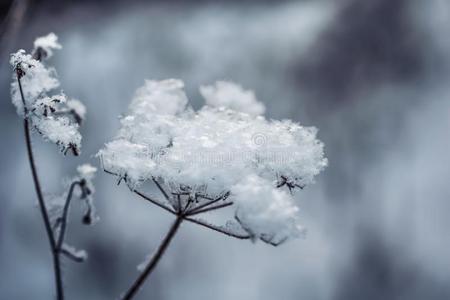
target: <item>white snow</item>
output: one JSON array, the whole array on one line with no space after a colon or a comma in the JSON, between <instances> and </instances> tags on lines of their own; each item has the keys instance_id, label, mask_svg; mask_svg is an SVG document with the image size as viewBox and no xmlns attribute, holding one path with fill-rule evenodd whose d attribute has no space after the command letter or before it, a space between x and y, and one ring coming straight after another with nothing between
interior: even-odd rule
<instances>
[{"instance_id":1,"label":"white snow","mask_svg":"<svg viewBox=\"0 0 450 300\"><path fill-rule=\"evenodd\" d=\"M285 190L275 188L271 182L254 175L250 175L234 186L230 189L234 196L236 205L236 216L239 220L244 228L248 229L254 238L269 237L270 240L279 241L289 237L298 237L304 232L304 228L299 224L298 209L293 200L291 195Z\"/></svg>"},{"instance_id":2,"label":"white snow","mask_svg":"<svg viewBox=\"0 0 450 300\"><path fill-rule=\"evenodd\" d=\"M45 36L39 37L34 41L34 48L36 49L41 48L46 52L47 58L50 58L53 54L53 50L57 50L62 49L62 45L58 43L58 37L53 33L49 33L49 34Z\"/></svg>"},{"instance_id":3,"label":"white snow","mask_svg":"<svg viewBox=\"0 0 450 300\"><path fill-rule=\"evenodd\" d=\"M246 103L258 103L252 92L243 92L247 97L237 97L230 101L220 100L220 103L231 103L235 109L206 105L196 112L187 105L187 99L183 89L184 84L179 80L170 79L162 81L146 81L145 85L137 91L130 105L129 114L121 119L121 127L116 137L98 152L104 169L127 179L127 183L134 186L153 178L159 178L174 191L181 190L194 195L198 194L209 195L214 198L230 190L235 203L236 213L243 227L254 237L272 241L279 241L289 236L298 236L302 230L297 221L296 216L297 209L289 192L291 188L304 186L313 182L315 176L323 170L328 164L323 152L323 144L316 139L317 129L303 126L289 120L278 121L270 120L256 114L256 109L252 109L252 114L235 110L249 108L238 101ZM276 189L277 182L289 183L289 190L287 184ZM217 83L215 89L220 90L223 83ZM223 98L227 93L218 92ZM207 100L210 104L215 101Z\"/></svg>"},{"instance_id":4,"label":"white snow","mask_svg":"<svg viewBox=\"0 0 450 300\"><path fill-rule=\"evenodd\" d=\"M78 172L80 177L89 180L93 179L98 169L90 164L83 164L77 167L77 172Z\"/></svg>"},{"instance_id":5,"label":"white snow","mask_svg":"<svg viewBox=\"0 0 450 300\"><path fill-rule=\"evenodd\" d=\"M232 82L222 81L218 81L213 85L209 85L201 86L199 90L201 94L204 98L207 105L214 107L223 107L250 114L255 116L264 114L265 110L264 104L258 101L255 96L253 91L249 90L245 90L239 85Z\"/></svg>"},{"instance_id":6,"label":"white snow","mask_svg":"<svg viewBox=\"0 0 450 300\"><path fill-rule=\"evenodd\" d=\"M11 85L11 93L12 101L16 108L17 112L20 116L28 118L31 125L36 131L42 135L45 140L52 142L60 146L64 154L68 148L73 148L77 154L81 147L81 136L77 122L69 117L72 110L82 119L87 111L82 103L77 100L70 99L63 93L49 96L48 93L59 86L59 82L56 75L56 71L52 68L44 66L44 63L33 58L32 54L27 54L24 50L20 50L11 55L10 63L20 74L20 79L23 95L23 100L21 93L16 71L14 73ZM52 56L53 50L62 48L58 42L56 34L50 33L49 35L37 38L34 43L34 52L39 48L46 51L47 55L41 58L48 58ZM26 111L23 106L24 102L26 106ZM28 114L24 115L25 110Z\"/></svg>"},{"instance_id":7,"label":"white snow","mask_svg":"<svg viewBox=\"0 0 450 300\"><path fill-rule=\"evenodd\" d=\"M26 105L29 107L34 104L38 97L58 87L59 86L59 82L56 77L56 71L52 68L47 68L39 61L33 59L31 55L26 53L23 49L11 55L10 63L15 68L18 64L25 73L21 80ZM12 102L16 107L17 113L22 116L24 111L23 104L16 76L14 73L11 89Z\"/></svg>"}]
</instances>

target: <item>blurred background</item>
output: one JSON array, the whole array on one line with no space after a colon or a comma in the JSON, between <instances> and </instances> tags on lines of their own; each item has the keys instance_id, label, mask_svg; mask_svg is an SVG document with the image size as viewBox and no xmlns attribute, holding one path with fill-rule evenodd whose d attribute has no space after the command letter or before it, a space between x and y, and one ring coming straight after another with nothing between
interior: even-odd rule
<instances>
[{"instance_id":1,"label":"blurred background","mask_svg":"<svg viewBox=\"0 0 450 300\"><path fill-rule=\"evenodd\" d=\"M65 93L83 101L88 109L87 120L82 128L84 153L79 157L63 157L55 147L35 136L34 146L40 175L47 195L62 193L62 181L74 174L76 165L87 162L100 166L94 154L114 135L119 126L118 117L125 112L135 89L147 79L181 78L185 81L187 93L193 106L199 109L203 102L198 91L199 85L225 79L235 81L254 91L267 108L267 117L277 119L290 118L303 124L317 126L330 163L314 184L296 194L308 234L305 239L291 241L277 248L258 242L234 240L191 224L184 224L156 271L136 299L254 300L373 299L450 299L450 50L450 2L446 0L216 1L124 1L1 0L0 5L1 27L0 54L0 158L0 299L51 299L53 294L53 276L48 244L38 209L24 143L22 123L10 101L9 90L12 70L8 63L10 53L20 48L30 49L35 37L55 31L64 47L52 59ZM83 264L63 262L67 299L116 299L138 274L136 267L156 248L172 221L172 216L129 193L125 186L116 186L116 179L100 171L96 179L96 204L101 221L91 228L81 225L81 207L74 202L68 234L68 242L89 252L89 261Z\"/></svg>"}]
</instances>

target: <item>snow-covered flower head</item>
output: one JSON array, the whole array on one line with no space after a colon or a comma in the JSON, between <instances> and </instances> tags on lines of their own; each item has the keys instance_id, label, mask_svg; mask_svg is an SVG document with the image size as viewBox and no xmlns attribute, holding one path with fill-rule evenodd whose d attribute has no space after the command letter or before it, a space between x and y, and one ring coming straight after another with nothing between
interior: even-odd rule
<instances>
[{"instance_id":1,"label":"snow-covered flower head","mask_svg":"<svg viewBox=\"0 0 450 300\"><path fill-rule=\"evenodd\" d=\"M62 45L58 43L58 37L53 33L49 33L49 34L45 36L39 37L34 41L34 51L38 51L38 49L42 49L43 52L44 50L45 56L46 58L50 58L53 54L53 50L57 50L62 49Z\"/></svg>"},{"instance_id":2,"label":"snow-covered flower head","mask_svg":"<svg viewBox=\"0 0 450 300\"><path fill-rule=\"evenodd\" d=\"M60 146L62 151L65 153L70 150L77 156L81 147L81 135L79 132L79 125L84 117L85 113L85 108L83 104L77 100L69 99L65 94L61 93L52 95L48 93L60 86L55 69L44 66L43 59L50 58L53 54L53 50L62 49L61 45L57 42L57 37L53 32L46 36L40 37L35 40L32 54L28 54L25 50L20 50L12 54L10 59L10 63L14 68L15 72L11 86L11 91L12 101L16 108L18 114L23 117L28 119L33 128L47 140Z\"/></svg>"},{"instance_id":3,"label":"snow-covered flower head","mask_svg":"<svg viewBox=\"0 0 450 300\"><path fill-rule=\"evenodd\" d=\"M162 81L146 81L144 86L138 89L129 109L129 114L121 119L121 127L116 137L99 152L105 170L125 180L131 189L148 180L159 180L172 191L167 200L175 209L182 202L189 203L192 210L204 206L205 201L221 198L225 201L232 201L235 208L235 219L252 237L276 244L291 236L297 236L304 230L298 225L297 208L292 198L291 190L312 183L315 177L328 164L323 152L323 144L316 139L317 130L288 120L279 121L266 119L262 114L265 108L255 97L253 92L244 90L239 86L230 82L218 82L212 86L202 86L200 90L207 104L196 112L187 105L187 98L183 90L184 84L179 80L171 79Z\"/></svg>"}]
</instances>

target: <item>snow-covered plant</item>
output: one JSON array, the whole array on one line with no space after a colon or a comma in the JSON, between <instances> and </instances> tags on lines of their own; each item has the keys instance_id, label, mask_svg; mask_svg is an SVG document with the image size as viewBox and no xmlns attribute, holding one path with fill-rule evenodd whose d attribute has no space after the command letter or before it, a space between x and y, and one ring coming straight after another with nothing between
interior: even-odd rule
<instances>
[{"instance_id":1,"label":"snow-covered plant","mask_svg":"<svg viewBox=\"0 0 450 300\"><path fill-rule=\"evenodd\" d=\"M51 33L46 36L35 39L33 51L29 55L24 49L12 54L10 62L14 69L13 81L11 85L11 97L19 116L23 118L27 151L40 210L48 237L53 258L53 265L57 299L64 299L61 264L61 255L78 262L85 261L86 253L66 244L65 239L70 204L74 196L82 200L86 206L86 211L82 220L84 224L92 224L96 219L92 198L94 190L92 180L97 169L87 164L78 167L78 175L72 179L67 191L62 196L45 199L42 190L35 162L31 140L32 131L42 136L45 140L57 144L65 155L69 151L75 155L79 155L81 147L81 135L79 131L79 127L84 118L86 110L83 104L77 100L69 98L61 91L52 93L59 85L55 69L45 66L43 61L53 56L53 51L62 48L55 34Z\"/></svg>"},{"instance_id":2,"label":"snow-covered plant","mask_svg":"<svg viewBox=\"0 0 450 300\"><path fill-rule=\"evenodd\" d=\"M323 144L316 138L317 130L312 127L304 127L290 120L268 120L262 115L266 107L256 99L254 93L230 82L218 82L214 85L201 87L200 92L206 101L206 105L196 112L189 105L182 80L169 79L161 81L146 81L144 86L138 89L130 105L128 114L121 119L121 127L116 137L99 152L103 168L106 172L117 176L119 182L125 182L130 190L143 198L176 216L174 224L156 252L123 298L131 299L158 262L182 221L188 221L235 238L257 240L276 246L291 238L301 236L304 230L299 222L298 209L291 193L296 189L301 189L313 182L315 176L328 164L323 152ZM232 208L230 220L224 225L216 225L199 218L201 214L221 209L226 207ZM139 188L146 181L152 181L163 195L161 200L143 193Z\"/></svg>"}]
</instances>

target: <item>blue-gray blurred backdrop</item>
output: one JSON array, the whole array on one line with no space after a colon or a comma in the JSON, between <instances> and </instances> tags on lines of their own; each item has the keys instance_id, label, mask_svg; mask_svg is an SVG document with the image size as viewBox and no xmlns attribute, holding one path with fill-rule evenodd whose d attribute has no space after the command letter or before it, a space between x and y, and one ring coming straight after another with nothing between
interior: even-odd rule
<instances>
[{"instance_id":1,"label":"blue-gray blurred backdrop","mask_svg":"<svg viewBox=\"0 0 450 300\"><path fill-rule=\"evenodd\" d=\"M83 151L80 157L63 157L54 146L33 138L40 173L47 195L62 193L61 181L74 174L76 165L87 162L100 166L94 154L115 134L119 124L118 117L125 112L135 89L147 79L181 78L185 81L187 93L194 108L203 105L197 87L222 79L235 81L254 91L265 104L268 118L290 118L303 124L317 126L330 164L315 184L296 194L308 233L305 239L291 241L277 248L262 243L234 240L185 223L158 268L137 299L185 300L247 300L450 299L450 37L450 1L444 0L200 1L53 1L2 0L0 6L1 17L0 66L0 299L52 299L53 277L47 239L37 206L25 149L22 124L10 102L9 91L12 70L8 63L9 53L19 48L30 49L35 36L56 32L64 48L52 58L66 93L83 101L88 109L87 120L83 128ZM68 238L71 243L89 251L89 261L83 264L64 262L65 284L69 299L117 299L137 274L136 266L157 247L173 217L133 196L111 176L101 172L97 175L95 199L101 221L90 229L80 224L80 209L76 204L72 212Z\"/></svg>"}]
</instances>

